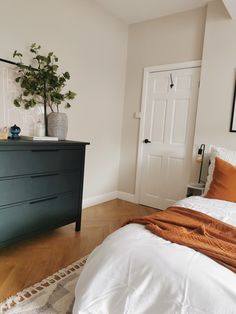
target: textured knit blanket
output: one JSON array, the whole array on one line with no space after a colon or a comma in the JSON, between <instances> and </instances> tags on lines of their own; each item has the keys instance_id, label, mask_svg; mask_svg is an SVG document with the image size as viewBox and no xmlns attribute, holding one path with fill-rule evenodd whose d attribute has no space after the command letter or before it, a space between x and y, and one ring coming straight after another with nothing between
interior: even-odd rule
<instances>
[{"instance_id":1,"label":"textured knit blanket","mask_svg":"<svg viewBox=\"0 0 236 314\"><path fill-rule=\"evenodd\" d=\"M205 214L187 208L177 207L170 207L165 210L154 214L129 220L127 223L137 223L145 225L145 227L153 233L165 239L175 243L189 247L206 255L236 273L236 227L230 225L220 221Z\"/></svg>"}]
</instances>

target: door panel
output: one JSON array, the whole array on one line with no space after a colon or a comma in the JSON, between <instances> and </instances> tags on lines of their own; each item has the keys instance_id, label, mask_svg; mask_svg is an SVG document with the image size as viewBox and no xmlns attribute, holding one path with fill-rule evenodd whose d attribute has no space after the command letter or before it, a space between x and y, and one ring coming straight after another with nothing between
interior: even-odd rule
<instances>
[{"instance_id":1,"label":"door panel","mask_svg":"<svg viewBox=\"0 0 236 314\"><path fill-rule=\"evenodd\" d=\"M175 76L175 91L181 91L191 90L192 84L192 75L191 73L189 74Z\"/></svg>"},{"instance_id":2,"label":"door panel","mask_svg":"<svg viewBox=\"0 0 236 314\"><path fill-rule=\"evenodd\" d=\"M185 144L186 142L186 132L188 116L189 108L189 100L187 99L178 99L173 102L173 111L172 128L172 132L171 136L170 143L175 144Z\"/></svg>"},{"instance_id":3,"label":"door panel","mask_svg":"<svg viewBox=\"0 0 236 314\"><path fill-rule=\"evenodd\" d=\"M160 77L158 77L154 80L153 89L153 93L155 93L159 91L164 92L166 92L167 94L169 87L169 78L164 76Z\"/></svg>"},{"instance_id":4,"label":"door panel","mask_svg":"<svg viewBox=\"0 0 236 314\"><path fill-rule=\"evenodd\" d=\"M150 73L148 82L145 113L144 130L144 138L150 139L151 143L146 144L142 142L142 156L140 194L140 203L157 208L163 209L171 205L176 201L184 197L186 192L186 187L190 176L192 151L197 103L200 72L200 68L189 68L179 70ZM171 89L171 75L174 85Z\"/></svg>"},{"instance_id":5,"label":"door panel","mask_svg":"<svg viewBox=\"0 0 236 314\"><path fill-rule=\"evenodd\" d=\"M163 143L164 139L165 128L166 110L167 106L167 102L168 101L164 100L153 101L153 106L152 111L153 109L152 120L151 134L150 138L154 141Z\"/></svg>"},{"instance_id":6,"label":"door panel","mask_svg":"<svg viewBox=\"0 0 236 314\"><path fill-rule=\"evenodd\" d=\"M147 193L150 195L158 195L161 189L161 184L159 180L157 182L156 178L160 177L161 173L162 163L162 157L160 156L154 156L150 155L149 157L148 166L148 177L151 179L147 181ZM152 184L152 182L156 182L156 184Z\"/></svg>"},{"instance_id":7,"label":"door panel","mask_svg":"<svg viewBox=\"0 0 236 314\"><path fill-rule=\"evenodd\" d=\"M181 185L177 184L179 183L179 178L181 178L184 168L184 163L183 158L171 157L169 158L168 159L168 164L166 178L167 178L168 188L166 191L166 195L167 199L172 200L176 200L180 198L182 198L182 189Z\"/></svg>"}]
</instances>

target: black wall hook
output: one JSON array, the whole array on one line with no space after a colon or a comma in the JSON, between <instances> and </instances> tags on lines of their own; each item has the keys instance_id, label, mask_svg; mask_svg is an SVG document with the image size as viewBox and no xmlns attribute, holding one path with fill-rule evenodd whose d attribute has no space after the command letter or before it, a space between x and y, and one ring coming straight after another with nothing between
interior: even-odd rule
<instances>
[{"instance_id":1,"label":"black wall hook","mask_svg":"<svg viewBox=\"0 0 236 314\"><path fill-rule=\"evenodd\" d=\"M170 74L170 82L171 82L170 86L171 90L174 86L172 74Z\"/></svg>"}]
</instances>

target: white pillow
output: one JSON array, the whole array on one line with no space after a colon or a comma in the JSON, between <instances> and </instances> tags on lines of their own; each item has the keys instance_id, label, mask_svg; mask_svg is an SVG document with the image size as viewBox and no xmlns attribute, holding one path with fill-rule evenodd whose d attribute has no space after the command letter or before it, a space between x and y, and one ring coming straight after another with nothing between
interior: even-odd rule
<instances>
[{"instance_id":1,"label":"white pillow","mask_svg":"<svg viewBox=\"0 0 236 314\"><path fill-rule=\"evenodd\" d=\"M236 151L234 151L221 147L212 147L211 152L210 160L210 164L208 170L208 174L204 192L204 195L206 195L208 191L213 178L213 176L215 165L215 157L218 157L231 164L234 166L236 166Z\"/></svg>"}]
</instances>

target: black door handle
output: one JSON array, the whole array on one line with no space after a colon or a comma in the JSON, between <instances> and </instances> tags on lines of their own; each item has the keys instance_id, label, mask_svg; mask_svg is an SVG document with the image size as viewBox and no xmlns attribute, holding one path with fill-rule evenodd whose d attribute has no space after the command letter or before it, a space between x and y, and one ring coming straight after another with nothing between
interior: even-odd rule
<instances>
[{"instance_id":1,"label":"black door handle","mask_svg":"<svg viewBox=\"0 0 236 314\"><path fill-rule=\"evenodd\" d=\"M145 138L144 143L148 144L146 143L151 143L151 141L147 139L146 140Z\"/></svg>"}]
</instances>

